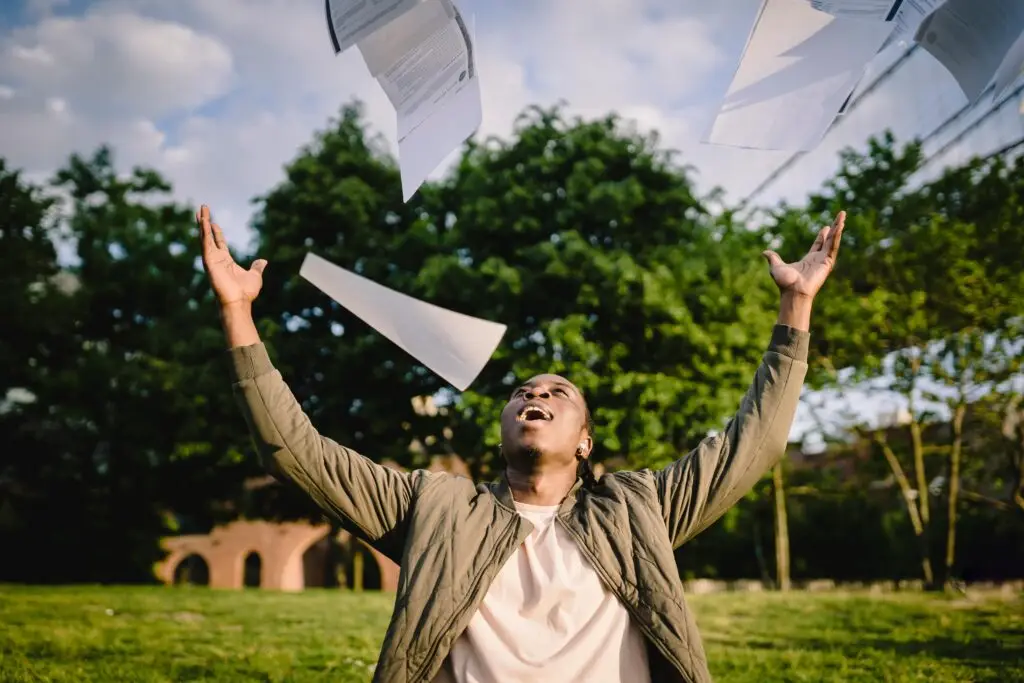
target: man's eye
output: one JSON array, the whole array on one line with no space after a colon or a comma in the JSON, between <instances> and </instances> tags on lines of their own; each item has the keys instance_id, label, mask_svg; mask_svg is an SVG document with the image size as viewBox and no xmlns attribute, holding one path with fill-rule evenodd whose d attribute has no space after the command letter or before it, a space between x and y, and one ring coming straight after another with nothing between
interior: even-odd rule
<instances>
[{"instance_id":1,"label":"man's eye","mask_svg":"<svg viewBox=\"0 0 1024 683\"><path fill-rule=\"evenodd\" d=\"M565 396L569 395L568 394L565 390L560 388L553 389L555 394L559 394Z\"/></svg>"}]
</instances>

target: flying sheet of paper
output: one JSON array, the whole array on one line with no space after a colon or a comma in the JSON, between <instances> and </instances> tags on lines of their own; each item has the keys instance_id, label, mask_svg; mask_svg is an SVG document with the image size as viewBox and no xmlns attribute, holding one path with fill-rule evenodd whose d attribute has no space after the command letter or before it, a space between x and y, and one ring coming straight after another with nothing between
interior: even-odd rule
<instances>
[{"instance_id":1,"label":"flying sheet of paper","mask_svg":"<svg viewBox=\"0 0 1024 683\"><path fill-rule=\"evenodd\" d=\"M423 0L416 7L359 42L358 46L371 73L378 81L396 110L403 197L407 201L445 158L476 131L482 121L481 95L473 50L472 36L458 8L449 0Z\"/></svg>"},{"instance_id":2,"label":"flying sheet of paper","mask_svg":"<svg viewBox=\"0 0 1024 683\"><path fill-rule=\"evenodd\" d=\"M837 113L837 116L841 116L845 114L848 108L852 101L854 93L855 92L858 81L851 90L841 105Z\"/></svg>"},{"instance_id":3,"label":"flying sheet of paper","mask_svg":"<svg viewBox=\"0 0 1024 683\"><path fill-rule=\"evenodd\" d=\"M995 76L993 87L995 99L1001 97L1006 90L1021 74L1024 69L1024 33L1022 33L1011 48Z\"/></svg>"},{"instance_id":4,"label":"flying sheet of paper","mask_svg":"<svg viewBox=\"0 0 1024 683\"><path fill-rule=\"evenodd\" d=\"M893 19L894 29L881 48L886 50L890 45L898 44L904 47L912 40L921 22L941 5L944 0L904 0Z\"/></svg>"},{"instance_id":5,"label":"flying sheet of paper","mask_svg":"<svg viewBox=\"0 0 1024 683\"><path fill-rule=\"evenodd\" d=\"M419 0L325 0L328 29L335 52L340 53L410 10L418 4Z\"/></svg>"},{"instance_id":6,"label":"flying sheet of paper","mask_svg":"<svg viewBox=\"0 0 1024 683\"><path fill-rule=\"evenodd\" d=\"M916 41L951 73L970 102L975 103L996 77L1001 68L1012 70L1014 65L1004 66L1024 31L1024 3L1020 0L948 0L922 21L915 37Z\"/></svg>"},{"instance_id":7,"label":"flying sheet of paper","mask_svg":"<svg viewBox=\"0 0 1024 683\"><path fill-rule=\"evenodd\" d=\"M414 358L461 391L465 390L477 377L492 355L507 329L504 325L461 314L411 297L376 283L357 274L341 268L312 253L307 253L300 270L300 275L338 303L346 308Z\"/></svg>"},{"instance_id":8,"label":"flying sheet of paper","mask_svg":"<svg viewBox=\"0 0 1024 683\"><path fill-rule=\"evenodd\" d=\"M869 20L884 21L893 21L899 10L904 0L808 0L812 7L819 10L838 17L849 17Z\"/></svg>"},{"instance_id":9,"label":"flying sheet of paper","mask_svg":"<svg viewBox=\"0 0 1024 683\"><path fill-rule=\"evenodd\" d=\"M818 144L860 80L867 64L877 52L892 28L889 22L833 16L813 8L804 0L766 0L723 103L704 142L753 149L808 151Z\"/></svg>"}]
</instances>

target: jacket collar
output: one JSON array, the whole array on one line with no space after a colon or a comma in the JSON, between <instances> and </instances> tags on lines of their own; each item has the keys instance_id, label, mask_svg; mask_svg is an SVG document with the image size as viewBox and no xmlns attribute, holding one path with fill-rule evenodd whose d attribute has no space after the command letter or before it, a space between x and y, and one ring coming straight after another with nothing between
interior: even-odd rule
<instances>
[{"instance_id":1,"label":"jacket collar","mask_svg":"<svg viewBox=\"0 0 1024 683\"><path fill-rule=\"evenodd\" d=\"M506 473L503 471L499 479L491 484L490 489L499 504L512 512L516 511L515 502ZM577 478L575 482L559 505L558 516L565 516L574 507L579 491L583 484L582 478Z\"/></svg>"}]
</instances>

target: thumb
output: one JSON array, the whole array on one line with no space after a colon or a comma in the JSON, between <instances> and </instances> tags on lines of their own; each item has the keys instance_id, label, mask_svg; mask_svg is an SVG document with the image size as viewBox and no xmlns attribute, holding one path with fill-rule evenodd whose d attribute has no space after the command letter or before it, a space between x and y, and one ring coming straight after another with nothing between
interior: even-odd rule
<instances>
[{"instance_id":1,"label":"thumb","mask_svg":"<svg viewBox=\"0 0 1024 683\"><path fill-rule=\"evenodd\" d=\"M765 258L769 265L769 266L773 268L779 266L784 265L784 263L780 256L774 251L770 250L766 250L762 252L762 256Z\"/></svg>"},{"instance_id":2,"label":"thumb","mask_svg":"<svg viewBox=\"0 0 1024 683\"><path fill-rule=\"evenodd\" d=\"M263 272L268 264L268 262L264 259L257 259L251 264L250 270L262 275Z\"/></svg>"}]
</instances>

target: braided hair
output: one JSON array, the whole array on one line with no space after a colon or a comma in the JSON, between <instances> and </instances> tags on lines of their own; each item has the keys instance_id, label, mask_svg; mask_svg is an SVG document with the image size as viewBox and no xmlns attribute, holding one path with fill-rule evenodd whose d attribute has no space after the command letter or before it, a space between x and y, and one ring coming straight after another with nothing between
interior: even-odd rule
<instances>
[{"instance_id":1,"label":"braided hair","mask_svg":"<svg viewBox=\"0 0 1024 683\"><path fill-rule=\"evenodd\" d=\"M585 457L581 451L577 453L578 462L577 475L582 479L584 488L591 489L595 488L598 484L598 480L590 463L589 457ZM586 427L588 435L593 436L594 430L594 422L589 408L584 398L584 404Z\"/></svg>"}]
</instances>

